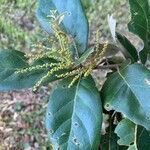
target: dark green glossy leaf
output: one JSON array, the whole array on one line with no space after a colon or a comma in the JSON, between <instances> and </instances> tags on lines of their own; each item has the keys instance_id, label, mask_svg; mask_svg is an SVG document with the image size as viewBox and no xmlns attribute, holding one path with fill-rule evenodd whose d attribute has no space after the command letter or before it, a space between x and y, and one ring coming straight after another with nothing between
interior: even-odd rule
<instances>
[{"instance_id":1,"label":"dark green glossy leaf","mask_svg":"<svg viewBox=\"0 0 150 150\"><path fill-rule=\"evenodd\" d=\"M102 92L102 97L104 102L104 106L106 110L114 110L122 113L128 118L135 123L143 126L147 129L150 130L150 72L147 68L142 65L138 64L132 64L134 65L129 65L119 70L115 73L109 76L103 87Z\"/></svg>"},{"instance_id":2,"label":"dark green glossy leaf","mask_svg":"<svg viewBox=\"0 0 150 150\"><path fill-rule=\"evenodd\" d=\"M46 118L46 127L50 137L50 139L54 146L54 150L59 148L64 150L68 149L69 150L76 150L80 149L81 150L98 149L99 144L100 140L100 134L102 119L102 114L101 101L99 93L92 78L93 77L88 77L79 80L78 83L75 84L69 88L68 87L72 79L65 79L60 82L53 92L50 98L50 100L48 106Z\"/></svg>"},{"instance_id":3,"label":"dark green glossy leaf","mask_svg":"<svg viewBox=\"0 0 150 150\"><path fill-rule=\"evenodd\" d=\"M25 54L19 51L11 50L0 50L0 91L5 91L19 89L30 88L34 86L41 78L42 77L46 74L48 70L43 69L26 73L22 74L17 74L14 72L18 70L17 69L25 68L30 66L27 62L27 60L24 55L26 55ZM43 60L36 61L33 65L42 64L50 60L43 59ZM49 78L48 80L49 82L54 80L57 78L53 76L54 77Z\"/></svg>"},{"instance_id":4,"label":"dark green glossy leaf","mask_svg":"<svg viewBox=\"0 0 150 150\"><path fill-rule=\"evenodd\" d=\"M150 9L149 0L129 0L130 6L131 16L131 20L129 24L128 25L129 30L134 33L136 34L143 40L144 44L144 49L140 52L140 56L143 63L145 63L147 59L148 53L150 53Z\"/></svg>"},{"instance_id":5,"label":"dark green glossy leaf","mask_svg":"<svg viewBox=\"0 0 150 150\"><path fill-rule=\"evenodd\" d=\"M124 48L125 48L127 54L128 53L129 54L132 61L133 62L137 62L138 60L138 53L135 47L134 48L134 44L133 46L132 44L125 36L120 34L121 33L116 32L116 34L117 38Z\"/></svg>"},{"instance_id":6,"label":"dark green glossy leaf","mask_svg":"<svg viewBox=\"0 0 150 150\"><path fill-rule=\"evenodd\" d=\"M78 53L81 56L82 53L86 50L88 38L88 23L83 10L80 0L63 0L63 3L62 0L40 0L39 7L37 11L37 18L39 21L41 25L47 32L51 34L52 32L49 21L47 17L49 14L50 16L50 10L56 10L60 13L68 12L71 15L66 15L62 23L62 24L64 31L71 35L74 38L77 45Z\"/></svg>"}]
</instances>

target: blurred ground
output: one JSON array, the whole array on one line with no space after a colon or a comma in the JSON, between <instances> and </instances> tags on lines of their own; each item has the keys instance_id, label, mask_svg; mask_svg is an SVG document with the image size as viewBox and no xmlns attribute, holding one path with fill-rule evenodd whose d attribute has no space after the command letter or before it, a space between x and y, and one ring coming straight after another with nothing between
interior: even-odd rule
<instances>
[{"instance_id":1,"label":"blurred ground","mask_svg":"<svg viewBox=\"0 0 150 150\"><path fill-rule=\"evenodd\" d=\"M0 93L0 150L46 150L50 149L50 143L48 142L44 126L44 117L47 104L48 100L49 91L51 90L51 86L43 87L36 95L31 92L31 90L15 91L14 92ZM24 51L31 51L31 45L41 39L43 35L39 27L34 14L37 3L36 1L24 0L0 0L0 48L9 48ZM110 39L110 34L108 29L107 20L107 15L112 13L117 20L118 24L118 30L123 32L127 30L126 25L129 19L129 14L128 5L125 0L97 0L95 4L91 5L86 11L89 19L90 25L91 41L93 38L94 32L100 29L101 33L101 40L104 41L107 39Z\"/></svg>"},{"instance_id":2,"label":"blurred ground","mask_svg":"<svg viewBox=\"0 0 150 150\"><path fill-rule=\"evenodd\" d=\"M47 107L48 93L51 89L50 87L43 87L37 94L33 94L31 90L15 91L13 92L0 94L0 125L0 150L12 150L33 149L38 149L42 150L47 149L50 147L50 143L48 142L46 133L44 127L44 118L46 107Z\"/></svg>"}]
</instances>

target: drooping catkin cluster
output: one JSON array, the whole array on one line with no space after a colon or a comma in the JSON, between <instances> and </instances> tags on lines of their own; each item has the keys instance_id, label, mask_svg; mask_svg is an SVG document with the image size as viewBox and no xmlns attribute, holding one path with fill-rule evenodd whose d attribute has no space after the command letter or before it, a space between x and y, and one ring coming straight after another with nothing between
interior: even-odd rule
<instances>
[{"instance_id":1,"label":"drooping catkin cluster","mask_svg":"<svg viewBox=\"0 0 150 150\"><path fill-rule=\"evenodd\" d=\"M70 51L70 40L68 35L61 29L60 25L63 20L66 13L65 13L58 15L56 10L52 10L50 11L51 15L47 17L51 18L50 19L50 24L54 34L53 38L49 37L48 41L51 43L51 40L55 40L54 43L56 44L52 44L50 48L46 46L41 43L36 44L35 48L39 50L31 54L27 54L26 57L29 58L30 62L33 62L39 59L46 58L50 58L56 60L56 62L46 63L41 65L37 65L31 66L27 68L19 69L16 72L17 74L22 73L32 72L33 71L43 69L48 69L48 70L47 74L42 77L35 85L33 88L33 91L36 91L47 79L53 75L55 75L58 79L63 78L74 76L71 82L68 87L70 87L82 76L86 77L87 76L88 76L97 65L97 64L104 54L107 49L107 47L108 43L104 44L102 48L99 47L99 36L98 31L96 37L95 50L93 56L87 59L89 59L89 63L84 63L84 65L75 66L76 62L74 62L74 60ZM72 70L67 72L60 74L62 73L56 74L61 70Z\"/></svg>"},{"instance_id":2,"label":"drooping catkin cluster","mask_svg":"<svg viewBox=\"0 0 150 150\"><path fill-rule=\"evenodd\" d=\"M37 65L26 68L20 69L17 70L16 73L25 73L30 72L36 70L47 68L47 69L50 68L46 75L41 78L36 84L33 88L33 91L36 91L39 86L52 75L56 73L56 72L60 70L67 69L71 68L73 64L73 61L71 53L69 49L69 39L68 35L61 30L60 25L61 21L63 20L64 14L58 15L57 16L57 11L52 10L51 12L51 16L49 16L50 20L50 24L52 29L54 33L55 38L58 42L57 45L55 45L49 48L40 43L37 44L36 47L39 51L25 56L29 58L29 60L33 61L44 58L50 58L56 60L56 62L54 63L46 63L42 65Z\"/></svg>"}]
</instances>

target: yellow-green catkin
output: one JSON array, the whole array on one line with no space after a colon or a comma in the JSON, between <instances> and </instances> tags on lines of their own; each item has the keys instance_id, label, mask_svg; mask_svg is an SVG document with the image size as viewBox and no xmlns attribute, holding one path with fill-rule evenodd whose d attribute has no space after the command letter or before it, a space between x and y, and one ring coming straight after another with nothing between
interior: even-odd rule
<instances>
[{"instance_id":1,"label":"yellow-green catkin","mask_svg":"<svg viewBox=\"0 0 150 150\"><path fill-rule=\"evenodd\" d=\"M86 77L91 74L94 68L96 68L97 65L100 60L101 60L107 49L108 43L107 42L105 43L104 44L102 48L99 46L99 43L100 35L99 31L96 32L95 45L95 51L94 56L93 54L91 59L90 57L90 63L86 65L88 66L84 67L83 71L84 77Z\"/></svg>"},{"instance_id":2,"label":"yellow-green catkin","mask_svg":"<svg viewBox=\"0 0 150 150\"><path fill-rule=\"evenodd\" d=\"M41 65L30 66L26 68L20 69L19 68L16 72L17 74L21 74L30 72L42 69L48 69L47 73L37 82L33 88L33 91L36 91L38 88L40 86L50 77L58 72L60 71L58 70L70 69L72 68L74 63L73 60L72 55L69 49L69 45L70 43L69 38L67 34L61 30L60 25L63 19L64 15L64 14L59 15L58 16L57 11L52 10L51 13L50 20L50 24L53 30L54 34L53 38L55 37L56 40L54 40L59 42L51 46L50 48L41 43L40 42L35 45L35 49L39 50L37 51L36 51L31 54L27 54L26 56L29 60L31 63L37 60L44 58L51 58L55 60L57 62L55 63L45 63ZM76 72L71 72L73 73L67 73L58 75L57 77L59 78L69 76L75 73ZM51 42L51 37L50 38L49 36L48 41Z\"/></svg>"},{"instance_id":3,"label":"yellow-green catkin","mask_svg":"<svg viewBox=\"0 0 150 150\"><path fill-rule=\"evenodd\" d=\"M61 30L60 25L61 22L63 17L63 14L58 16L57 17L57 12L55 11L51 11L51 21L50 21L52 29L53 29L55 37L56 37L59 42L60 46L59 52L60 56L61 57L63 58L62 62L63 60L66 64L68 66L72 65L73 60L72 57L72 56L69 49L69 39L68 35Z\"/></svg>"},{"instance_id":4,"label":"yellow-green catkin","mask_svg":"<svg viewBox=\"0 0 150 150\"><path fill-rule=\"evenodd\" d=\"M71 82L68 87L69 89L72 85L73 86L74 83L80 78L82 74L80 73L76 75Z\"/></svg>"}]
</instances>

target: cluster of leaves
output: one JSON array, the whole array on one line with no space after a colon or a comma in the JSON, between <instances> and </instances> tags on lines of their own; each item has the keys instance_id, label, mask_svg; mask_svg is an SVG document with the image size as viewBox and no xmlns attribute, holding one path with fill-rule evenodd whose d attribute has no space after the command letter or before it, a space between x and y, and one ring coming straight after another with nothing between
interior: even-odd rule
<instances>
[{"instance_id":1,"label":"cluster of leaves","mask_svg":"<svg viewBox=\"0 0 150 150\"><path fill-rule=\"evenodd\" d=\"M114 40L120 42L122 48L112 44L104 43L100 44L98 35L92 48L88 48L88 33L89 35L88 23L80 0L73 0L69 1L65 0L62 4L59 0L40 0L37 12L37 17L42 27L50 36L55 37L59 45L50 47L49 43L38 47L47 52L31 55L33 61L29 64L28 57L24 53L13 50L0 50L0 91L6 91L16 89L35 87L58 79L63 78L58 84L51 95L46 115L46 126L49 137L53 145L54 149L93 149L95 150L99 148L104 149L111 149L115 148L126 149L145 150L150 149L150 143L144 141L150 141L149 131L150 129L150 104L149 100L150 96L150 72L146 66L149 58L150 38L149 34L150 30L149 20L150 10L149 1L129 0L131 11L131 20L128 26L130 31L139 36L143 41L144 47L139 53L129 40L123 35L115 31L114 23L112 23L111 31L113 34ZM96 87L95 82L91 74L94 69L104 69L111 68L114 73L108 74L107 79L100 92ZM106 130L106 134L101 136L100 132L102 127L103 113L109 114L109 126ZM123 57L119 63L115 55L118 51L122 51ZM59 13L58 17L54 15L55 9ZM54 19L53 22L49 20L48 16ZM70 13L64 17L65 12ZM74 42L69 42L72 38ZM111 51L113 54L106 53Z\"/></svg>"}]
</instances>

